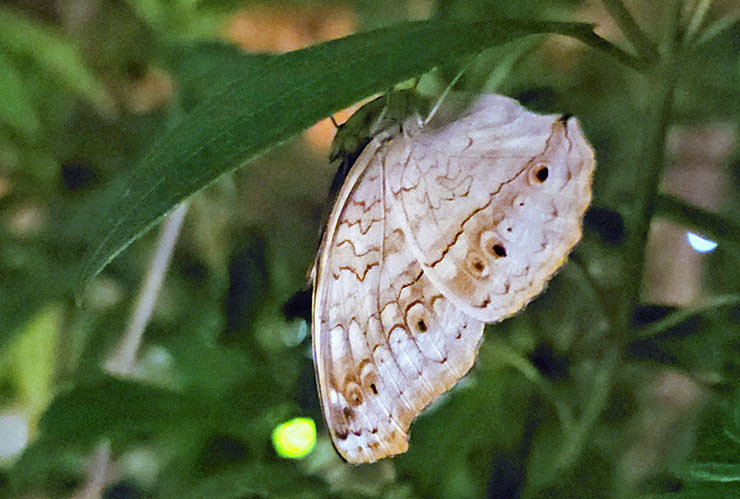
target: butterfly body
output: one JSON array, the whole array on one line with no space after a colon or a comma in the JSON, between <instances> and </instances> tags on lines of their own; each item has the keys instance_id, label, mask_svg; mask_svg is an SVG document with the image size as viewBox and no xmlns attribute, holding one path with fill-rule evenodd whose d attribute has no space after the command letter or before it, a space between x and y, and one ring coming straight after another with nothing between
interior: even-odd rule
<instances>
[{"instance_id":1,"label":"butterfly body","mask_svg":"<svg viewBox=\"0 0 740 499\"><path fill-rule=\"evenodd\" d=\"M515 101L502 96L484 95L463 109L444 112L427 125L414 116L372 138L349 171L330 214L315 272L312 327L317 380L324 414L335 448L349 462L368 462L407 451L410 423L424 408L459 381L473 365L486 322L496 322L517 312L542 289L580 238L581 218L590 200L593 154L574 119L554 115L544 116L528 112Z\"/></svg>"}]
</instances>

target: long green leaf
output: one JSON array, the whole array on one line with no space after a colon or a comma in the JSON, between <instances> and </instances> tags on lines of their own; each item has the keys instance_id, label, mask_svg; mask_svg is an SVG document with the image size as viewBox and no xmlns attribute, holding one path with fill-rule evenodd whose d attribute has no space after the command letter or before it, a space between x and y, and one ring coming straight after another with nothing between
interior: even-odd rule
<instances>
[{"instance_id":1,"label":"long green leaf","mask_svg":"<svg viewBox=\"0 0 740 499\"><path fill-rule=\"evenodd\" d=\"M494 21L480 22L425 21L408 23L351 36L270 58L246 55L233 67L215 69L211 76L220 83L214 86L214 93L175 123L134 168L128 184L120 189L105 215L89 223L94 243L92 251L84 258L81 274L81 289L113 258L183 199L209 184L221 175L247 163L274 146L307 128L318 120L373 93L385 91L397 83L459 58L527 35L555 32L583 38L592 32L592 25L575 23Z\"/></svg>"}]
</instances>

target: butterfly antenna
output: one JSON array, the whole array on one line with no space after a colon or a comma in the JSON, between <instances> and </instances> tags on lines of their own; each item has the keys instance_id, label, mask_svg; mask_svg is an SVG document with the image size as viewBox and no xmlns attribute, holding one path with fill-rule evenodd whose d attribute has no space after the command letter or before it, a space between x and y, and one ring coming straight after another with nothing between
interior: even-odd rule
<instances>
[{"instance_id":1,"label":"butterfly antenna","mask_svg":"<svg viewBox=\"0 0 740 499\"><path fill-rule=\"evenodd\" d=\"M426 118L423 122L423 126L426 126L433 118L437 112L443 102L454 86L459 80L472 63L473 59L472 57L468 62L466 62L462 68L450 82L437 100L430 112Z\"/></svg>"}]
</instances>

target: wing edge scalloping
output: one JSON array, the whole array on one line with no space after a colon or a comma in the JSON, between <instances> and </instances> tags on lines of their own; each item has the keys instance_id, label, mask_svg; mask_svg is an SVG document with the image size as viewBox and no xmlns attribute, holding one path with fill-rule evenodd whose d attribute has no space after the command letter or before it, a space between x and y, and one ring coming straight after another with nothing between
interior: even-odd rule
<instances>
[{"instance_id":1,"label":"wing edge scalloping","mask_svg":"<svg viewBox=\"0 0 740 499\"><path fill-rule=\"evenodd\" d=\"M587 178L584 183L588 186L587 194L582 203L583 209L579 211L576 217L578 226L561 258L552 271L548 273L541 286L536 286L536 292L524 300L515 311L499 314L493 320L489 316L494 315L487 307L483 312L479 313L455 292L436 271L433 266L426 264L423 260L423 252L417 240L418 236L411 227L410 222L405 212L399 216L399 221L404 230L410 235L409 243L422 267L437 288L459 308L469 315L486 323L502 321L523 309L527 304L544 290L547 284L557 273L581 238L583 216L590 202L591 196L591 181L595 167L595 159L593 149L587 141L577 120L569 116L567 120L563 121L563 116L555 115L541 115L534 113L519 105L520 109L525 113L533 115L542 120L546 119L550 121L551 131L547 140L548 144L554 133L556 125L561 124L563 128L564 139L570 141L569 152L573 146L573 140L568 134L576 134L577 152L573 153L582 163L587 171ZM534 153L530 158L529 164L544 154L545 150ZM410 155L408 144L404 144L398 148L403 151L406 156ZM403 188L399 192L401 204L405 208L403 197ZM454 126L456 122L450 122L444 126ZM448 247L454 246L455 242L447 243ZM439 127L430 131L434 133L440 130ZM416 133L424 133L421 129ZM488 204L492 203L489 198Z\"/></svg>"}]
</instances>

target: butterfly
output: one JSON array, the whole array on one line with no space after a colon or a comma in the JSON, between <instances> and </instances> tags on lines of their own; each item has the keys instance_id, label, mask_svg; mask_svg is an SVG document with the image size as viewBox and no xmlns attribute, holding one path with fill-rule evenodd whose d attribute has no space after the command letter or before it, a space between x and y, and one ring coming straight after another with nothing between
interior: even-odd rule
<instances>
[{"instance_id":1,"label":"butterfly","mask_svg":"<svg viewBox=\"0 0 740 499\"><path fill-rule=\"evenodd\" d=\"M337 192L313 271L312 328L314 360L321 404L332 442L341 456L350 463L371 462L407 451L410 424L424 408L456 384L472 368L486 323L498 322L518 311L542 290L580 238L583 214L590 202L594 155L575 118L568 115L541 115L528 111L512 98L489 94L461 104L450 98L428 124L415 114L400 120L387 115L372 137L344 147L340 142L337 155L345 158L346 177ZM360 112L356 121L369 122Z\"/></svg>"}]
</instances>

